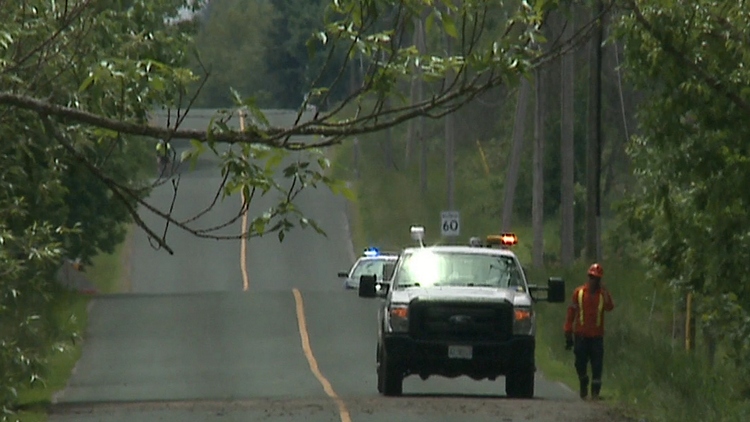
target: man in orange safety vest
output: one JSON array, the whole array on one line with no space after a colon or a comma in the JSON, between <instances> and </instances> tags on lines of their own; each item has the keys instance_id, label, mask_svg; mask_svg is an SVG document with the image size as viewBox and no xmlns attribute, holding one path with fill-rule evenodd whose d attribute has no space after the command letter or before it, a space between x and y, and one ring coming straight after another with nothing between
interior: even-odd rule
<instances>
[{"instance_id":1,"label":"man in orange safety vest","mask_svg":"<svg viewBox=\"0 0 750 422\"><path fill-rule=\"evenodd\" d=\"M591 395L594 400L599 399L603 366L603 357L604 313L615 308L610 292L602 285L603 270L600 264L594 263L588 268L588 281L574 290L571 302L567 310L567 316L564 326L567 350L573 349L575 356L575 366L580 382L580 397L584 399L588 396L589 377L587 368L590 361L592 371L591 384Z\"/></svg>"}]
</instances>

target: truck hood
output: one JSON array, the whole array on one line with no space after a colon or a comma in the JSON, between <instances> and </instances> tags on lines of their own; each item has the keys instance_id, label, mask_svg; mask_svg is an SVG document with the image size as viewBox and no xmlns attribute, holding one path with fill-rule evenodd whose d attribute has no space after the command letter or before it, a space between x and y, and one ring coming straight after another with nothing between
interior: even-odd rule
<instances>
[{"instance_id":1,"label":"truck hood","mask_svg":"<svg viewBox=\"0 0 750 422\"><path fill-rule=\"evenodd\" d=\"M440 287L416 287L392 291L391 302L396 303L408 303L415 299L422 301L449 301L486 302L494 303L503 302L507 302L519 306L531 306L531 299L528 293L505 288L476 287L442 286Z\"/></svg>"}]
</instances>

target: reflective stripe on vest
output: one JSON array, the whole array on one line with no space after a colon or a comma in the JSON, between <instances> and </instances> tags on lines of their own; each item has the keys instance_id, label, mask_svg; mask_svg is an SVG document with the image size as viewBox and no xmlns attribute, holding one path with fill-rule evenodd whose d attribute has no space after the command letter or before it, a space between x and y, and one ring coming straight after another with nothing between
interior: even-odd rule
<instances>
[{"instance_id":1,"label":"reflective stripe on vest","mask_svg":"<svg viewBox=\"0 0 750 422\"><path fill-rule=\"evenodd\" d=\"M584 289L579 289L578 294L579 316L579 320L581 327L584 323L584 310L583 303L584 293ZM601 319L602 319L604 304L603 295L600 291L599 295L599 299L597 317L597 327L601 327Z\"/></svg>"}]
</instances>

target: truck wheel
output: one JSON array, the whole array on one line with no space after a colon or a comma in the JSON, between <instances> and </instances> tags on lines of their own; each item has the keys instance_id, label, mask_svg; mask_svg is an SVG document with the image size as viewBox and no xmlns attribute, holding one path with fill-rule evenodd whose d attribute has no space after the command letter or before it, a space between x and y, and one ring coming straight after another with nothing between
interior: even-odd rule
<instances>
[{"instance_id":1,"label":"truck wheel","mask_svg":"<svg viewBox=\"0 0 750 422\"><path fill-rule=\"evenodd\" d=\"M381 368L380 370L381 364L381 349L379 344L377 347L376 355L376 359L377 381L377 388L378 392L382 394L383 392L383 385L382 381L383 377L381 377Z\"/></svg>"},{"instance_id":2,"label":"truck wheel","mask_svg":"<svg viewBox=\"0 0 750 422\"><path fill-rule=\"evenodd\" d=\"M387 396L399 396L402 394L403 378L402 372L388 359L386 355L381 352L377 375L378 375L378 391Z\"/></svg>"},{"instance_id":3,"label":"truck wheel","mask_svg":"<svg viewBox=\"0 0 750 422\"><path fill-rule=\"evenodd\" d=\"M534 394L534 387L535 379L533 370L526 370L509 373L506 377L506 393L509 398L533 398Z\"/></svg>"}]
</instances>

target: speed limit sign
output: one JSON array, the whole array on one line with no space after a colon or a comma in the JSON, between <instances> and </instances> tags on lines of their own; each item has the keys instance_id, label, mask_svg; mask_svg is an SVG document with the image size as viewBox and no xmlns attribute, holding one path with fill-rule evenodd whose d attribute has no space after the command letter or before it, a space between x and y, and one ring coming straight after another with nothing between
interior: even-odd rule
<instances>
[{"instance_id":1,"label":"speed limit sign","mask_svg":"<svg viewBox=\"0 0 750 422\"><path fill-rule=\"evenodd\" d=\"M460 232L460 216L458 211L442 211L441 214L441 236L459 236Z\"/></svg>"}]
</instances>

